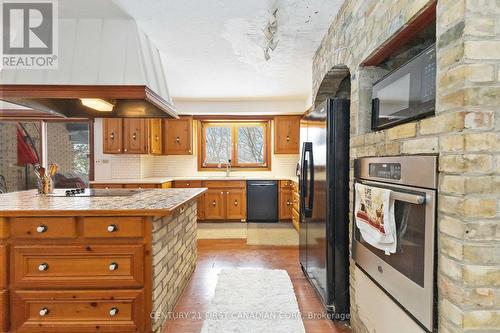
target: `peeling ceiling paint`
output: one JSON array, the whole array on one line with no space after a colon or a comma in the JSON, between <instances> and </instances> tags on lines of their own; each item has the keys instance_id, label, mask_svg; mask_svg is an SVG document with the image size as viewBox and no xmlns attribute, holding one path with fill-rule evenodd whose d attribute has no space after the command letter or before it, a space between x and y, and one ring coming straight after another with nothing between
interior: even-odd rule
<instances>
[{"instance_id":1,"label":"peeling ceiling paint","mask_svg":"<svg viewBox=\"0 0 500 333\"><path fill-rule=\"evenodd\" d=\"M344 0L178 0L98 0L102 8L102 2L114 3L126 14L136 19L139 25L161 51L170 92L174 98L295 98L300 97L307 98L311 91L311 64L314 53ZM277 9L279 44L272 54L270 61L265 61L263 47L266 43L263 31L275 7ZM88 6L97 6L96 0L91 0ZM106 8L96 15L105 15ZM90 0L79 0L80 5Z\"/></svg>"}]
</instances>

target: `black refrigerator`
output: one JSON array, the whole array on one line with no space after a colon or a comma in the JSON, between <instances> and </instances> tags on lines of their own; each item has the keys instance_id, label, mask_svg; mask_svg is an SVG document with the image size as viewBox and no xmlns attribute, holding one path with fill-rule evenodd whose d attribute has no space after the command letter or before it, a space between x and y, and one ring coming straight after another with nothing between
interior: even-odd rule
<instances>
[{"instance_id":1,"label":"black refrigerator","mask_svg":"<svg viewBox=\"0 0 500 333\"><path fill-rule=\"evenodd\" d=\"M349 309L349 183L349 100L336 98L327 100L313 111L307 114L301 122L301 159L298 169L300 193L300 230L299 234L300 250L300 263L304 273L317 292L328 311L332 313L334 319L343 320L348 319Z\"/></svg>"}]
</instances>

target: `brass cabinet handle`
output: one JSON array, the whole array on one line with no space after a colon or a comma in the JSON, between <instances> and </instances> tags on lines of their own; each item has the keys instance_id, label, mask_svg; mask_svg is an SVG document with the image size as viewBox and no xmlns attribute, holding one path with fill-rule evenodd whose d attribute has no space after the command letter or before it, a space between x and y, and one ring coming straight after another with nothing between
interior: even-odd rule
<instances>
[{"instance_id":1,"label":"brass cabinet handle","mask_svg":"<svg viewBox=\"0 0 500 333\"><path fill-rule=\"evenodd\" d=\"M290 200L287 200L286 205L288 206L292 205L291 204Z\"/></svg>"},{"instance_id":2,"label":"brass cabinet handle","mask_svg":"<svg viewBox=\"0 0 500 333\"><path fill-rule=\"evenodd\" d=\"M290 137L288 135L286 138L287 143L288 142L290 141Z\"/></svg>"},{"instance_id":3,"label":"brass cabinet handle","mask_svg":"<svg viewBox=\"0 0 500 333\"><path fill-rule=\"evenodd\" d=\"M118 148L118 152L122 151L120 150L122 149Z\"/></svg>"},{"instance_id":4,"label":"brass cabinet handle","mask_svg":"<svg viewBox=\"0 0 500 333\"><path fill-rule=\"evenodd\" d=\"M216 202L215 199L212 203L212 206L215 207L216 206Z\"/></svg>"},{"instance_id":5,"label":"brass cabinet handle","mask_svg":"<svg viewBox=\"0 0 500 333\"><path fill-rule=\"evenodd\" d=\"M238 202L236 199L234 202L235 207L236 206L238 206Z\"/></svg>"},{"instance_id":6,"label":"brass cabinet handle","mask_svg":"<svg viewBox=\"0 0 500 333\"><path fill-rule=\"evenodd\" d=\"M107 230L108 232L113 233L111 232L116 232L118 230L118 226L115 224L110 224L112 225L108 225Z\"/></svg>"},{"instance_id":7,"label":"brass cabinet handle","mask_svg":"<svg viewBox=\"0 0 500 333\"><path fill-rule=\"evenodd\" d=\"M38 269L40 272L47 271L49 267L50 266L46 263L41 263L38 267Z\"/></svg>"},{"instance_id":8,"label":"brass cabinet handle","mask_svg":"<svg viewBox=\"0 0 500 333\"><path fill-rule=\"evenodd\" d=\"M43 225L39 225L36 230L39 233L45 233L48 229L48 227L47 226L42 224Z\"/></svg>"},{"instance_id":9,"label":"brass cabinet handle","mask_svg":"<svg viewBox=\"0 0 500 333\"><path fill-rule=\"evenodd\" d=\"M41 310L40 308L39 315L43 317L44 316L45 316L49 313L49 309L47 308L42 308Z\"/></svg>"},{"instance_id":10,"label":"brass cabinet handle","mask_svg":"<svg viewBox=\"0 0 500 333\"><path fill-rule=\"evenodd\" d=\"M115 136L115 134L113 133L110 134L110 139L113 140L114 140Z\"/></svg>"},{"instance_id":11,"label":"brass cabinet handle","mask_svg":"<svg viewBox=\"0 0 500 333\"><path fill-rule=\"evenodd\" d=\"M118 269L119 265L117 263L113 262L109 265L109 270L112 271L114 271Z\"/></svg>"},{"instance_id":12,"label":"brass cabinet handle","mask_svg":"<svg viewBox=\"0 0 500 333\"><path fill-rule=\"evenodd\" d=\"M109 315L112 316L112 317L117 315L119 311L119 309L115 307L112 307L109 312Z\"/></svg>"},{"instance_id":13,"label":"brass cabinet handle","mask_svg":"<svg viewBox=\"0 0 500 333\"><path fill-rule=\"evenodd\" d=\"M155 137L156 142L157 141L159 141L159 137L157 134Z\"/></svg>"},{"instance_id":14,"label":"brass cabinet handle","mask_svg":"<svg viewBox=\"0 0 500 333\"><path fill-rule=\"evenodd\" d=\"M176 137L176 143L180 143L180 137Z\"/></svg>"},{"instance_id":15,"label":"brass cabinet handle","mask_svg":"<svg viewBox=\"0 0 500 333\"><path fill-rule=\"evenodd\" d=\"M124 152L127 152L128 150L129 149L124 149Z\"/></svg>"},{"instance_id":16,"label":"brass cabinet handle","mask_svg":"<svg viewBox=\"0 0 500 333\"><path fill-rule=\"evenodd\" d=\"M229 194L228 190L226 193L227 194Z\"/></svg>"},{"instance_id":17,"label":"brass cabinet handle","mask_svg":"<svg viewBox=\"0 0 500 333\"><path fill-rule=\"evenodd\" d=\"M137 136L135 132L132 134L133 141L134 140L136 140Z\"/></svg>"},{"instance_id":18,"label":"brass cabinet handle","mask_svg":"<svg viewBox=\"0 0 500 333\"><path fill-rule=\"evenodd\" d=\"M188 183L185 185L189 187L190 185L190 183Z\"/></svg>"}]
</instances>

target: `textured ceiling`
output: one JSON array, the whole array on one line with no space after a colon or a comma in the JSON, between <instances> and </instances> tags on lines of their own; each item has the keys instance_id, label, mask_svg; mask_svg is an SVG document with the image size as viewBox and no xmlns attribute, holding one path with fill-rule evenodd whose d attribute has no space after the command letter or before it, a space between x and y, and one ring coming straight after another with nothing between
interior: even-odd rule
<instances>
[{"instance_id":1,"label":"textured ceiling","mask_svg":"<svg viewBox=\"0 0 500 333\"><path fill-rule=\"evenodd\" d=\"M149 35L161 52L171 96L181 98L206 98L210 99L241 98L305 98L311 93L311 67L312 57L322 38L336 15L343 0L183 0L179 1L167 0L59 0L60 11L64 16L75 17L102 17L117 18L130 16L136 19L143 30ZM279 44L266 63L262 49L265 43L263 30L270 17L272 11L277 8Z\"/></svg>"}]
</instances>

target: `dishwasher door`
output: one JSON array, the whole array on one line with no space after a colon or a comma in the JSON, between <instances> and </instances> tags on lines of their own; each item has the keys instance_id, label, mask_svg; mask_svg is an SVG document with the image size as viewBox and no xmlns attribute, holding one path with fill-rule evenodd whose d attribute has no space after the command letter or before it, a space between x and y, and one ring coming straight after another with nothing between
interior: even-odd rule
<instances>
[{"instance_id":1,"label":"dishwasher door","mask_svg":"<svg viewBox=\"0 0 500 333\"><path fill-rule=\"evenodd\" d=\"M278 222L278 181L262 180L249 180L247 183L247 222Z\"/></svg>"}]
</instances>

